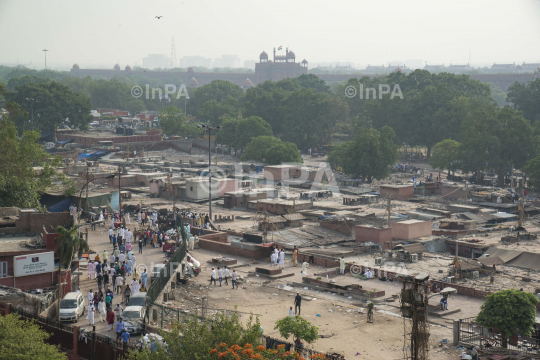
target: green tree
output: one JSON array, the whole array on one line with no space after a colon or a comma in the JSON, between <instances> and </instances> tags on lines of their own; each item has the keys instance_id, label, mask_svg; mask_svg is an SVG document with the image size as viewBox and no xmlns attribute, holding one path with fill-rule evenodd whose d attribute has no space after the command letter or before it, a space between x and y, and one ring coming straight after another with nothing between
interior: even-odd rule
<instances>
[{"instance_id":1,"label":"green tree","mask_svg":"<svg viewBox=\"0 0 540 360\"><path fill-rule=\"evenodd\" d=\"M189 91L190 100L187 102L188 114L199 115L198 112L204 105L208 101L214 100L219 103L223 100L227 100L229 97L240 100L244 97L244 92L241 87L226 80L215 80L210 83L197 88L193 91Z\"/></svg>"},{"instance_id":2,"label":"green tree","mask_svg":"<svg viewBox=\"0 0 540 360\"><path fill-rule=\"evenodd\" d=\"M535 80L527 83L520 83L516 82L508 88L507 100L512 103L515 109L522 111L525 118L531 121L540 120L540 78L536 78Z\"/></svg>"},{"instance_id":3,"label":"green tree","mask_svg":"<svg viewBox=\"0 0 540 360\"><path fill-rule=\"evenodd\" d=\"M164 134L169 135L178 135L181 133L182 127L187 121L187 117L183 111L173 106L168 106L160 110L158 117L160 124L161 129L162 129Z\"/></svg>"},{"instance_id":4,"label":"green tree","mask_svg":"<svg viewBox=\"0 0 540 360\"><path fill-rule=\"evenodd\" d=\"M77 253L77 259L81 257L83 253L87 252L89 249L88 243L77 235L77 233L79 226L75 225L67 229L62 226L57 226L55 229L55 233L61 235L55 239L55 244L57 247L57 253L60 260L60 269L62 266L67 270L70 266L71 262Z\"/></svg>"},{"instance_id":5,"label":"green tree","mask_svg":"<svg viewBox=\"0 0 540 360\"><path fill-rule=\"evenodd\" d=\"M358 129L352 141L346 142L336 146L332 152L328 155L328 160L333 167L341 167L344 172L351 174L369 182L374 178L381 179L386 178L389 174L389 166L397 160L397 147L393 142L395 135L394 131L390 127L386 126L379 131L375 129L362 127Z\"/></svg>"},{"instance_id":6,"label":"green tree","mask_svg":"<svg viewBox=\"0 0 540 360\"><path fill-rule=\"evenodd\" d=\"M529 178L528 184L536 190L540 189L540 154L538 154L535 158L531 159L527 164L524 169L527 174Z\"/></svg>"},{"instance_id":7,"label":"green tree","mask_svg":"<svg viewBox=\"0 0 540 360\"><path fill-rule=\"evenodd\" d=\"M509 336L520 334L528 337L534 328L536 313L536 305L539 301L534 294L513 289L509 289L496 292L487 296L476 319L479 324L486 327L497 328L501 331L502 347L506 348Z\"/></svg>"},{"instance_id":8,"label":"green tree","mask_svg":"<svg viewBox=\"0 0 540 360\"><path fill-rule=\"evenodd\" d=\"M89 91L91 95L92 105L95 108L103 108L127 110L132 114L145 110L145 105L142 99L133 97L131 90L133 86L120 81L117 79L112 79L110 80L98 80L93 82L90 86ZM151 94L145 94L151 97Z\"/></svg>"},{"instance_id":9,"label":"green tree","mask_svg":"<svg viewBox=\"0 0 540 360\"><path fill-rule=\"evenodd\" d=\"M248 160L257 161L265 161L266 155L268 149L275 144L281 143L280 140L272 136L261 136L252 138L241 157L241 161L250 161Z\"/></svg>"},{"instance_id":10,"label":"green tree","mask_svg":"<svg viewBox=\"0 0 540 360\"><path fill-rule=\"evenodd\" d=\"M272 136L272 129L270 125L265 121L261 118L256 116L240 119L237 123L235 140L234 144L235 148L240 149L244 149L251 140L253 138L260 136Z\"/></svg>"},{"instance_id":11,"label":"green tree","mask_svg":"<svg viewBox=\"0 0 540 360\"><path fill-rule=\"evenodd\" d=\"M301 156L295 143L287 142L281 142L275 143L266 151L265 158L265 162L271 165L276 165L284 163L297 162L301 162L302 160Z\"/></svg>"},{"instance_id":12,"label":"green tree","mask_svg":"<svg viewBox=\"0 0 540 360\"><path fill-rule=\"evenodd\" d=\"M50 345L45 342L52 335L45 331L38 325L31 321L21 319L15 314L9 314L5 316L0 316L0 359L21 360L66 360L67 356L63 353L55 345Z\"/></svg>"},{"instance_id":13,"label":"green tree","mask_svg":"<svg viewBox=\"0 0 540 360\"><path fill-rule=\"evenodd\" d=\"M39 133L31 131L25 131L19 140L16 127L9 119L7 115L0 119L0 156L3 160L0 164L0 207L15 207L28 208L33 207L40 208L39 198L47 189L53 186L53 180L66 184L66 178L55 170L62 165L62 157L53 157L47 153L42 146L36 143L39 138Z\"/></svg>"},{"instance_id":14,"label":"green tree","mask_svg":"<svg viewBox=\"0 0 540 360\"><path fill-rule=\"evenodd\" d=\"M154 352L147 351L139 352L131 352L127 355L127 359L132 360L175 360L192 359L205 360L214 358L209 353L212 349L217 347L221 343L225 343L231 346L249 344L255 345L260 343L260 339L262 332L259 319L251 314L245 326L240 320L236 312L229 316L228 314L218 312L212 320L208 318L201 320L195 316L186 316L183 322L173 324L173 328L169 331L160 330L160 334L164 339L168 346L168 350L160 347Z\"/></svg>"},{"instance_id":15,"label":"green tree","mask_svg":"<svg viewBox=\"0 0 540 360\"><path fill-rule=\"evenodd\" d=\"M316 327L306 320L297 314L295 317L290 317L288 316L282 319L277 321L274 329L277 329L283 338L288 339L292 334L294 343L297 339L301 339L310 344L315 342L318 338L318 327Z\"/></svg>"},{"instance_id":16,"label":"green tree","mask_svg":"<svg viewBox=\"0 0 540 360\"><path fill-rule=\"evenodd\" d=\"M491 93L491 97L495 100L499 107L503 107L509 105L509 103L507 100L507 93L504 92L501 87L494 83L487 83L490 87Z\"/></svg>"},{"instance_id":17,"label":"green tree","mask_svg":"<svg viewBox=\"0 0 540 360\"><path fill-rule=\"evenodd\" d=\"M236 135L237 125L241 119L233 118L225 118L222 123L221 130L217 133L216 138L217 143L226 145L236 150Z\"/></svg>"},{"instance_id":18,"label":"green tree","mask_svg":"<svg viewBox=\"0 0 540 360\"><path fill-rule=\"evenodd\" d=\"M219 102L215 100L211 100L206 102L198 111L197 116L200 121L204 123L209 123L213 125L220 125L225 117L238 117L240 114L239 104L237 99L229 96L228 98Z\"/></svg>"},{"instance_id":19,"label":"green tree","mask_svg":"<svg viewBox=\"0 0 540 360\"><path fill-rule=\"evenodd\" d=\"M454 140L446 139L441 142L437 143L433 148L432 155L429 160L431 167L444 170L448 170L448 175L450 175L450 171L457 169L457 161L459 160L460 150L460 143Z\"/></svg>"},{"instance_id":20,"label":"green tree","mask_svg":"<svg viewBox=\"0 0 540 360\"><path fill-rule=\"evenodd\" d=\"M301 87L311 89L319 93L327 94L331 94L331 89L327 82L321 79L314 74L302 74L294 79Z\"/></svg>"},{"instance_id":21,"label":"green tree","mask_svg":"<svg viewBox=\"0 0 540 360\"><path fill-rule=\"evenodd\" d=\"M55 81L46 81L39 83L28 82L17 86L14 91L7 94L8 100L17 103L26 110L27 115L14 117L13 118L21 133L26 129L34 128L35 130L48 131L52 132L61 124L65 121L69 122L70 127L82 129L88 129L88 125L92 119L90 114L91 106L90 99L80 93L76 93L72 91L67 87ZM34 99L33 102L26 99ZM33 114L33 122L31 120Z\"/></svg>"}]
</instances>

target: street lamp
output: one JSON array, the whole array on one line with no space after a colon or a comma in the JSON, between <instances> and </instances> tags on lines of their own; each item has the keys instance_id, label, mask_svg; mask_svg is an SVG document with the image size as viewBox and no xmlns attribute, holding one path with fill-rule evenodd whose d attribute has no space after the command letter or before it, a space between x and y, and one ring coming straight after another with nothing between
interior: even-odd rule
<instances>
[{"instance_id":1,"label":"street lamp","mask_svg":"<svg viewBox=\"0 0 540 360\"><path fill-rule=\"evenodd\" d=\"M46 52L50 51L46 49L41 50L44 52L45 56L45 71L47 69L46 62Z\"/></svg>"},{"instance_id":2,"label":"street lamp","mask_svg":"<svg viewBox=\"0 0 540 360\"><path fill-rule=\"evenodd\" d=\"M220 130L222 126L212 127L209 125L197 125L197 127L205 129L205 133L206 131L208 132L209 146L208 151L209 149L209 158L208 156L209 166L208 172L209 178L209 218L211 221L212 217L212 199L211 190L212 186L211 181L212 177L211 176L211 138L210 134L212 129Z\"/></svg>"}]
</instances>

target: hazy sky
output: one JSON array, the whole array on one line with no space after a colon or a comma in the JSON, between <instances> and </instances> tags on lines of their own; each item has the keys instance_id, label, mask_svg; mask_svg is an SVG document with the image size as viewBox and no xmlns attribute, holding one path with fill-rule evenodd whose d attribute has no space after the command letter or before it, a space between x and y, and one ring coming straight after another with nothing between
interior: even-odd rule
<instances>
[{"instance_id":1,"label":"hazy sky","mask_svg":"<svg viewBox=\"0 0 540 360\"><path fill-rule=\"evenodd\" d=\"M112 67L117 61L121 66L142 64L142 58L152 53L171 55L171 37L175 37L177 58L196 55L213 58L223 55L238 55L241 60L255 60L264 49L270 54L273 48L281 45L294 51L299 61L305 58L310 62L349 61L358 66L416 59L433 64L468 63L471 49L473 63L540 62L540 0L416 0L325 1L271 0L182 0L172 1L112 0L70 1L40 0L0 0L0 64L31 64L37 67L44 67L42 48L48 48L47 59L49 67L72 65L75 61L82 67L98 64ZM159 21L155 15L163 16Z\"/></svg>"}]
</instances>

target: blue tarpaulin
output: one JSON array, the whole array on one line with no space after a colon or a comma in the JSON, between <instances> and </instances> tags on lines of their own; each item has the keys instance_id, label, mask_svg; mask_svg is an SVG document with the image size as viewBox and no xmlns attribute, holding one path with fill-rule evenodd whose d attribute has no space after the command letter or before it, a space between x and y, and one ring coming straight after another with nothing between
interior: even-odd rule
<instances>
[{"instance_id":1,"label":"blue tarpaulin","mask_svg":"<svg viewBox=\"0 0 540 360\"><path fill-rule=\"evenodd\" d=\"M69 143L73 142L74 138L72 138L72 139L60 141L57 141L57 144L63 145Z\"/></svg>"},{"instance_id":2,"label":"blue tarpaulin","mask_svg":"<svg viewBox=\"0 0 540 360\"><path fill-rule=\"evenodd\" d=\"M69 207L71 203L71 199L69 198L67 198L51 206L48 206L47 209L50 212L55 212L53 213L68 211Z\"/></svg>"},{"instance_id":3,"label":"blue tarpaulin","mask_svg":"<svg viewBox=\"0 0 540 360\"><path fill-rule=\"evenodd\" d=\"M96 159L104 155L110 153L107 151L98 151L94 153L79 153L78 156L78 160L84 159L87 158Z\"/></svg>"}]
</instances>

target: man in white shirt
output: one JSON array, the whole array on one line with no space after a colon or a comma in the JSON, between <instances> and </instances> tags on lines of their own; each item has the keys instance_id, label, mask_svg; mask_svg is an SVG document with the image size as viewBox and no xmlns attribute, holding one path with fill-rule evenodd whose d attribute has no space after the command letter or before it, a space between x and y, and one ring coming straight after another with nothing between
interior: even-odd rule
<instances>
[{"instance_id":1,"label":"man in white shirt","mask_svg":"<svg viewBox=\"0 0 540 360\"><path fill-rule=\"evenodd\" d=\"M344 274L345 272L345 261L343 255L340 260L340 274Z\"/></svg>"},{"instance_id":2,"label":"man in white shirt","mask_svg":"<svg viewBox=\"0 0 540 360\"><path fill-rule=\"evenodd\" d=\"M123 278L120 273L120 275L116 277L116 280L114 285L117 290L117 294L120 294L121 292L121 288L123 284Z\"/></svg>"},{"instance_id":3,"label":"man in white shirt","mask_svg":"<svg viewBox=\"0 0 540 360\"><path fill-rule=\"evenodd\" d=\"M215 286L216 284L216 272L214 268L212 268L211 275L210 286L212 283L213 282Z\"/></svg>"},{"instance_id":4,"label":"man in white shirt","mask_svg":"<svg viewBox=\"0 0 540 360\"><path fill-rule=\"evenodd\" d=\"M89 306L94 303L93 302L94 295L92 289L90 289L88 295L87 294L88 298L88 304Z\"/></svg>"},{"instance_id":5,"label":"man in white shirt","mask_svg":"<svg viewBox=\"0 0 540 360\"><path fill-rule=\"evenodd\" d=\"M118 231L118 238L119 244L124 238L124 230L122 226Z\"/></svg>"},{"instance_id":6,"label":"man in white shirt","mask_svg":"<svg viewBox=\"0 0 540 360\"><path fill-rule=\"evenodd\" d=\"M132 266L134 270L136 267L136 259L134 255L132 254L130 258L132 262Z\"/></svg>"},{"instance_id":7,"label":"man in white shirt","mask_svg":"<svg viewBox=\"0 0 540 360\"><path fill-rule=\"evenodd\" d=\"M124 253L120 253L119 258L120 266L125 260L125 255Z\"/></svg>"},{"instance_id":8,"label":"man in white shirt","mask_svg":"<svg viewBox=\"0 0 540 360\"><path fill-rule=\"evenodd\" d=\"M129 229L126 229L125 234L127 243L128 242L132 241L131 240L131 233Z\"/></svg>"},{"instance_id":9,"label":"man in white shirt","mask_svg":"<svg viewBox=\"0 0 540 360\"><path fill-rule=\"evenodd\" d=\"M110 259L110 263L111 265L115 263L116 259L115 255L113 254L115 253L111 254Z\"/></svg>"},{"instance_id":10,"label":"man in white shirt","mask_svg":"<svg viewBox=\"0 0 540 360\"><path fill-rule=\"evenodd\" d=\"M222 285L223 275L223 271L219 266L218 269L218 277L220 284L219 286L221 287Z\"/></svg>"},{"instance_id":11,"label":"man in white shirt","mask_svg":"<svg viewBox=\"0 0 540 360\"><path fill-rule=\"evenodd\" d=\"M271 266L275 267L276 265L276 256L275 252L272 252L270 257L271 261Z\"/></svg>"},{"instance_id":12,"label":"man in white shirt","mask_svg":"<svg viewBox=\"0 0 540 360\"><path fill-rule=\"evenodd\" d=\"M302 277L307 276L307 268L309 265L308 263L304 261L302 265Z\"/></svg>"},{"instance_id":13,"label":"man in white shirt","mask_svg":"<svg viewBox=\"0 0 540 360\"><path fill-rule=\"evenodd\" d=\"M110 240L110 243L112 243L112 237L114 234L114 232L112 228L111 227L108 231L108 235Z\"/></svg>"},{"instance_id":14,"label":"man in white shirt","mask_svg":"<svg viewBox=\"0 0 540 360\"><path fill-rule=\"evenodd\" d=\"M237 290L238 288L237 279L237 275L235 270L234 268L231 276L232 284L232 288L234 289L236 285Z\"/></svg>"},{"instance_id":15,"label":"man in white shirt","mask_svg":"<svg viewBox=\"0 0 540 360\"><path fill-rule=\"evenodd\" d=\"M365 275L367 279L371 279L372 277L372 273L369 268L368 268L364 275L364 277Z\"/></svg>"},{"instance_id":16,"label":"man in white shirt","mask_svg":"<svg viewBox=\"0 0 540 360\"><path fill-rule=\"evenodd\" d=\"M291 306L289 310L289 317L293 318L295 317L295 313L292 306Z\"/></svg>"},{"instance_id":17,"label":"man in white shirt","mask_svg":"<svg viewBox=\"0 0 540 360\"><path fill-rule=\"evenodd\" d=\"M225 266L225 267L223 271L224 275L225 285L228 285L229 269Z\"/></svg>"},{"instance_id":18,"label":"man in white shirt","mask_svg":"<svg viewBox=\"0 0 540 360\"><path fill-rule=\"evenodd\" d=\"M283 250L284 249L282 249L279 254L279 260L281 268L284 269L284 266L285 254Z\"/></svg>"}]
</instances>

